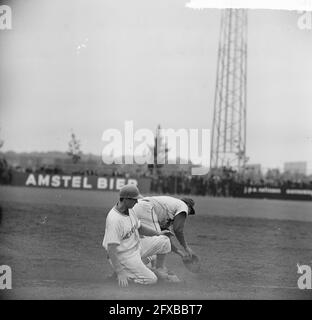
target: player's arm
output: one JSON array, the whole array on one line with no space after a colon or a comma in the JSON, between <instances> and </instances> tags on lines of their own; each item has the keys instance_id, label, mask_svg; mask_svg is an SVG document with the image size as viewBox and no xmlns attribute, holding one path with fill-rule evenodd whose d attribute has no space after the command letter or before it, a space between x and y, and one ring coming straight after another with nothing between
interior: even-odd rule
<instances>
[{"instance_id":1,"label":"player's arm","mask_svg":"<svg viewBox=\"0 0 312 320\"><path fill-rule=\"evenodd\" d=\"M168 230L164 230L160 232L157 231L153 229L143 225L144 224L141 224L138 230L140 234L140 235L149 236L158 236L160 235L173 236L172 232Z\"/></svg>"},{"instance_id":2,"label":"player's arm","mask_svg":"<svg viewBox=\"0 0 312 320\"><path fill-rule=\"evenodd\" d=\"M117 274L121 272L122 270L122 266L119 261L117 257L117 248L118 244L114 243L111 243L107 245L107 251L108 255Z\"/></svg>"},{"instance_id":3,"label":"player's arm","mask_svg":"<svg viewBox=\"0 0 312 320\"><path fill-rule=\"evenodd\" d=\"M192 250L188 245L185 239L184 233L184 229L186 218L186 212L181 212L175 216L173 223L173 230L176 237L179 242L184 249L187 254L187 255L191 256L193 255L193 251Z\"/></svg>"},{"instance_id":4,"label":"player's arm","mask_svg":"<svg viewBox=\"0 0 312 320\"><path fill-rule=\"evenodd\" d=\"M184 254L182 250L178 249L175 245L172 240L172 238L170 238L171 246L171 251L179 255L179 256L184 257Z\"/></svg>"},{"instance_id":5,"label":"player's arm","mask_svg":"<svg viewBox=\"0 0 312 320\"><path fill-rule=\"evenodd\" d=\"M107 245L107 252L108 254L114 269L117 274L119 287L120 286L123 287L127 287L128 285L128 280L127 276L123 274L123 268L119 261L117 257L117 246L120 245L115 243L111 243Z\"/></svg>"}]
</instances>

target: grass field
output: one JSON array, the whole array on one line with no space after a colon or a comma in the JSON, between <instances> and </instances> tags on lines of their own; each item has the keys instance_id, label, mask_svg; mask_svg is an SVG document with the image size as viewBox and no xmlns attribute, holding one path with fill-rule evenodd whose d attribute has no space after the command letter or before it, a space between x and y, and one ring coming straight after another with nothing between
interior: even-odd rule
<instances>
[{"instance_id":1,"label":"grass field","mask_svg":"<svg viewBox=\"0 0 312 320\"><path fill-rule=\"evenodd\" d=\"M0 231L0 265L5 264L11 266L13 275L12 290L3 290L2 295L8 299L161 299L311 299L312 290L299 290L297 286L297 263L312 265L312 202L294 202L288 201L194 197L196 204L196 215L187 219L186 230L186 237L192 248L201 257L202 269L200 274L194 275L186 270L177 256L170 254L166 263L183 281L178 284L168 284L160 283L150 287L131 286L123 290L106 278L111 272L104 250L101 246L104 233L106 215L117 199L119 193L90 191L43 189L0 186L0 199L3 213Z\"/></svg>"}]
</instances>

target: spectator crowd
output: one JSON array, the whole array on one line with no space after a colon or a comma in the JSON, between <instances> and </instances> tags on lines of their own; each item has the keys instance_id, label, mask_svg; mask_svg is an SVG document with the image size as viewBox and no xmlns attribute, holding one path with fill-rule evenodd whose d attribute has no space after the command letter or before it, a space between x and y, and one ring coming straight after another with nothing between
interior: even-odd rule
<instances>
[{"instance_id":1,"label":"spectator crowd","mask_svg":"<svg viewBox=\"0 0 312 320\"><path fill-rule=\"evenodd\" d=\"M206 196L207 195L217 197L235 197L241 195L245 187L264 188L262 187L288 189L286 188L308 189L312 189L312 177L301 177L299 178L280 175L273 178L269 175L265 175L260 177L253 177L245 173L239 173L231 169L223 168L218 170L210 171L208 175L202 176L197 176L177 174L178 175L161 176L152 178L151 187L151 191L155 193L172 194L189 194Z\"/></svg>"}]
</instances>

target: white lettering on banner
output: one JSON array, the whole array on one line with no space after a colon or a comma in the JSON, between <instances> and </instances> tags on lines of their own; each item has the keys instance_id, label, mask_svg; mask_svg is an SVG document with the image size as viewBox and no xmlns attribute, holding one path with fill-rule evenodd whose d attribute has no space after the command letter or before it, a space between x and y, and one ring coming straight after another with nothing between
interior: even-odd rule
<instances>
[{"instance_id":1,"label":"white lettering on banner","mask_svg":"<svg viewBox=\"0 0 312 320\"><path fill-rule=\"evenodd\" d=\"M248 193L246 194L250 193L257 192L257 189L256 188L248 187L244 187L244 193Z\"/></svg>"},{"instance_id":2,"label":"white lettering on banner","mask_svg":"<svg viewBox=\"0 0 312 320\"><path fill-rule=\"evenodd\" d=\"M285 193L290 194L306 195L311 195L312 197L312 190L307 190L293 189L289 189L285 191L287 192Z\"/></svg>"},{"instance_id":3,"label":"white lettering on banner","mask_svg":"<svg viewBox=\"0 0 312 320\"><path fill-rule=\"evenodd\" d=\"M100 189L106 189L108 185L107 179L105 178L98 178L97 183L97 188Z\"/></svg>"},{"instance_id":4,"label":"white lettering on banner","mask_svg":"<svg viewBox=\"0 0 312 320\"><path fill-rule=\"evenodd\" d=\"M54 187L60 187L61 185L60 176L53 176L51 180L52 180L51 186Z\"/></svg>"},{"instance_id":5,"label":"white lettering on banner","mask_svg":"<svg viewBox=\"0 0 312 320\"><path fill-rule=\"evenodd\" d=\"M26 186L31 185L37 186L35 185L37 185L35 177L33 174L30 174L27 179L25 184Z\"/></svg>"},{"instance_id":6,"label":"white lettering on banner","mask_svg":"<svg viewBox=\"0 0 312 320\"><path fill-rule=\"evenodd\" d=\"M85 177L83 179L83 188L87 189L91 189L92 187L92 185L90 184L88 184L88 179L89 178Z\"/></svg>"},{"instance_id":7,"label":"white lettering on banner","mask_svg":"<svg viewBox=\"0 0 312 320\"><path fill-rule=\"evenodd\" d=\"M119 177L116 181L116 189L119 190L125 185L125 179L121 179Z\"/></svg>"},{"instance_id":8,"label":"white lettering on banner","mask_svg":"<svg viewBox=\"0 0 312 320\"><path fill-rule=\"evenodd\" d=\"M114 179L110 179L109 184L109 189L112 190L114 189L114 184L115 180Z\"/></svg>"},{"instance_id":9,"label":"white lettering on banner","mask_svg":"<svg viewBox=\"0 0 312 320\"><path fill-rule=\"evenodd\" d=\"M259 187L258 192L267 193L265 192L270 193L281 193L281 190L280 189L268 188L264 187L266 188L260 188Z\"/></svg>"},{"instance_id":10,"label":"white lettering on banner","mask_svg":"<svg viewBox=\"0 0 312 320\"><path fill-rule=\"evenodd\" d=\"M72 180L72 187L75 188L80 188L81 186L81 176L74 176Z\"/></svg>"},{"instance_id":11,"label":"white lettering on banner","mask_svg":"<svg viewBox=\"0 0 312 320\"><path fill-rule=\"evenodd\" d=\"M39 174L38 176L30 173L27 177L25 184L27 186L49 187L56 188L72 188L77 189L81 188L86 189L112 190L119 190L127 183L131 184L138 185L138 181L136 179L114 178L98 177L92 179L88 177L78 176L72 176L64 175L66 176L58 175L45 175Z\"/></svg>"},{"instance_id":12,"label":"white lettering on banner","mask_svg":"<svg viewBox=\"0 0 312 320\"><path fill-rule=\"evenodd\" d=\"M281 192L281 190L277 188L271 188L263 187L265 188L249 187L245 187L244 189L244 193L275 193L280 194Z\"/></svg>"},{"instance_id":13,"label":"white lettering on banner","mask_svg":"<svg viewBox=\"0 0 312 320\"><path fill-rule=\"evenodd\" d=\"M244 192L245 194L256 193L267 193L282 194L282 190L279 188L275 188L261 187L263 188L255 187L244 187ZM287 194L292 195L308 195L312 196L312 190L302 189L286 189L285 192Z\"/></svg>"},{"instance_id":14,"label":"white lettering on banner","mask_svg":"<svg viewBox=\"0 0 312 320\"><path fill-rule=\"evenodd\" d=\"M50 181L50 176L48 175L42 176L44 175L39 174L38 179L38 186L45 186L49 187Z\"/></svg>"},{"instance_id":15,"label":"white lettering on banner","mask_svg":"<svg viewBox=\"0 0 312 320\"><path fill-rule=\"evenodd\" d=\"M69 180L73 179L72 178L71 176L62 176L62 178L64 182L64 187L66 187L67 189L68 185Z\"/></svg>"}]
</instances>

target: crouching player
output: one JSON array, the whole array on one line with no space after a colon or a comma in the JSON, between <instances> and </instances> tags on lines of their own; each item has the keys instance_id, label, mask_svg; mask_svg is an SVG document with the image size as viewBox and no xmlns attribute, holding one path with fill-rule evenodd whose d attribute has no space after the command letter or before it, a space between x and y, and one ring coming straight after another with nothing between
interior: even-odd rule
<instances>
[{"instance_id":1,"label":"crouching player","mask_svg":"<svg viewBox=\"0 0 312 320\"><path fill-rule=\"evenodd\" d=\"M157 269L163 270L165 255L171 251L171 245L169 236L174 235L168 230L160 231L154 230L146 226L141 225L139 220L132 209L138 201L141 196L137 187L133 185L125 185L120 191L119 200L115 206L111 209L106 218L105 233L103 241L103 246L106 250L108 254L109 260L117 276L119 286L124 287L128 286L129 281L140 284L153 284L157 282ZM149 257L156 255L156 268L155 273L146 266ZM139 235L144 235L145 237L141 239Z\"/></svg>"}]
</instances>

